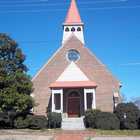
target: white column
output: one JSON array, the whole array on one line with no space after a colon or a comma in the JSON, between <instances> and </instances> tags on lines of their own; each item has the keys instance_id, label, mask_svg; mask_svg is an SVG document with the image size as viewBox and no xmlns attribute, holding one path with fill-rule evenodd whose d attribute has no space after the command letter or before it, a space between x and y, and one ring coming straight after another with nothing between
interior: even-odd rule
<instances>
[{"instance_id":1,"label":"white column","mask_svg":"<svg viewBox=\"0 0 140 140\"><path fill-rule=\"evenodd\" d=\"M52 112L56 112L61 113L63 112L63 89L59 88L60 89L52 89ZM61 100L60 104L60 108L61 109L57 110L55 108L54 95L56 94L60 94L60 100Z\"/></svg>"},{"instance_id":2,"label":"white column","mask_svg":"<svg viewBox=\"0 0 140 140\"><path fill-rule=\"evenodd\" d=\"M93 87L89 88L84 88L84 102L85 110L87 110L87 95L86 97L87 93L92 93L93 97L92 102L92 108L95 109L96 109L96 105L95 94L95 88Z\"/></svg>"},{"instance_id":3,"label":"white column","mask_svg":"<svg viewBox=\"0 0 140 140\"><path fill-rule=\"evenodd\" d=\"M61 89L61 110L63 114L63 89Z\"/></svg>"},{"instance_id":4,"label":"white column","mask_svg":"<svg viewBox=\"0 0 140 140\"><path fill-rule=\"evenodd\" d=\"M96 109L96 104L95 101L96 103L95 96L95 89L93 87L93 95L92 108L95 109Z\"/></svg>"},{"instance_id":5,"label":"white column","mask_svg":"<svg viewBox=\"0 0 140 140\"><path fill-rule=\"evenodd\" d=\"M87 108L87 99L86 92L86 88L84 88L84 109L86 112Z\"/></svg>"},{"instance_id":6,"label":"white column","mask_svg":"<svg viewBox=\"0 0 140 140\"><path fill-rule=\"evenodd\" d=\"M114 103L115 109L118 104L118 99L119 95L116 91L114 94Z\"/></svg>"},{"instance_id":7,"label":"white column","mask_svg":"<svg viewBox=\"0 0 140 140\"><path fill-rule=\"evenodd\" d=\"M54 89L52 89L52 112L54 112Z\"/></svg>"}]
</instances>

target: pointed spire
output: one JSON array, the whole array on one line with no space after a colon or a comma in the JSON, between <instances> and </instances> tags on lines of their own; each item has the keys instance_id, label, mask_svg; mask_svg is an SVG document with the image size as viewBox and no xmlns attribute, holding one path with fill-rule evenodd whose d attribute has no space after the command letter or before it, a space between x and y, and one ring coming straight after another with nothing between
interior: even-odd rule
<instances>
[{"instance_id":1,"label":"pointed spire","mask_svg":"<svg viewBox=\"0 0 140 140\"><path fill-rule=\"evenodd\" d=\"M66 18L65 23L82 23L79 13L77 7L75 0L72 0L71 3L68 13Z\"/></svg>"}]
</instances>

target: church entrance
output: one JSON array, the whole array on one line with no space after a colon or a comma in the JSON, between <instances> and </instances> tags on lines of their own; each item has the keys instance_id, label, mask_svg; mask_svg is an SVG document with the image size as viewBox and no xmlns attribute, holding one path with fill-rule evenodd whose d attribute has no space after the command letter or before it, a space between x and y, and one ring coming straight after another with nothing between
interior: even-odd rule
<instances>
[{"instance_id":1,"label":"church entrance","mask_svg":"<svg viewBox=\"0 0 140 140\"><path fill-rule=\"evenodd\" d=\"M78 92L74 91L73 91L69 93L68 96L68 116L69 118L72 117L70 118L74 117L72 118L76 117L80 117L80 96Z\"/></svg>"}]
</instances>

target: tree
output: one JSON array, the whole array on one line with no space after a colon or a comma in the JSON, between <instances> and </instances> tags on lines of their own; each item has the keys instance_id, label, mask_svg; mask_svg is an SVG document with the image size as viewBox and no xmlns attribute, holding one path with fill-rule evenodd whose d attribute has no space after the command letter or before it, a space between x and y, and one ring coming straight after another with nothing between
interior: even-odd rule
<instances>
[{"instance_id":1,"label":"tree","mask_svg":"<svg viewBox=\"0 0 140 140\"><path fill-rule=\"evenodd\" d=\"M127 100L127 98L125 94L126 93L121 93L122 99L124 104Z\"/></svg>"},{"instance_id":2,"label":"tree","mask_svg":"<svg viewBox=\"0 0 140 140\"><path fill-rule=\"evenodd\" d=\"M140 97L134 97L130 99L130 102L134 103L139 109L140 111Z\"/></svg>"},{"instance_id":3,"label":"tree","mask_svg":"<svg viewBox=\"0 0 140 140\"><path fill-rule=\"evenodd\" d=\"M27 111L35 106L35 102L31 96L30 98L30 94L31 94L33 90L33 86L31 81L31 77L25 73L29 70L28 69L24 63L26 56L22 54L22 51L19 47L18 49L18 44L12 39L8 35L0 33L0 110L3 112L7 112L13 110L14 110L17 112Z\"/></svg>"},{"instance_id":4,"label":"tree","mask_svg":"<svg viewBox=\"0 0 140 140\"><path fill-rule=\"evenodd\" d=\"M114 111L114 112L119 119L120 121L120 128L123 129L129 129L131 130L138 129L139 125L139 122L140 112L137 106L136 106L132 103L121 103L119 104L118 104ZM123 115L126 114L126 117Z\"/></svg>"}]
</instances>

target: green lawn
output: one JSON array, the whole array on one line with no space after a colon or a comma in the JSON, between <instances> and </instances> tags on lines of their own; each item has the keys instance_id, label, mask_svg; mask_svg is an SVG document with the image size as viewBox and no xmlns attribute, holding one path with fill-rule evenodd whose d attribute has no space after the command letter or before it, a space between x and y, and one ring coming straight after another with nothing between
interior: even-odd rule
<instances>
[{"instance_id":1,"label":"green lawn","mask_svg":"<svg viewBox=\"0 0 140 140\"><path fill-rule=\"evenodd\" d=\"M0 129L0 134L4 133L8 133L5 131Z\"/></svg>"},{"instance_id":2,"label":"green lawn","mask_svg":"<svg viewBox=\"0 0 140 140\"><path fill-rule=\"evenodd\" d=\"M42 132L47 130L39 130L27 129L17 129L16 131L24 132L29 133L37 133Z\"/></svg>"},{"instance_id":3,"label":"green lawn","mask_svg":"<svg viewBox=\"0 0 140 140\"><path fill-rule=\"evenodd\" d=\"M49 131L48 129L37 130L29 129L16 129L16 131L24 132L29 133L38 133L42 132ZM51 131L61 131L61 129L59 128L55 128L57 129L51 129Z\"/></svg>"},{"instance_id":4,"label":"green lawn","mask_svg":"<svg viewBox=\"0 0 140 140\"><path fill-rule=\"evenodd\" d=\"M103 135L117 135L130 136L140 136L140 130L105 130L91 129L87 129L87 130L95 132L99 132Z\"/></svg>"}]
</instances>

